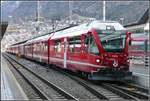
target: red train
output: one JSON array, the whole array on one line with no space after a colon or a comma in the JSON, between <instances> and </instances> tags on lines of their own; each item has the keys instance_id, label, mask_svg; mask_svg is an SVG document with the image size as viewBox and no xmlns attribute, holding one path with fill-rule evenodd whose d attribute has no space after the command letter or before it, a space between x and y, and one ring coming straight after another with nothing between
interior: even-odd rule
<instances>
[{"instance_id":1,"label":"red train","mask_svg":"<svg viewBox=\"0 0 150 101\"><path fill-rule=\"evenodd\" d=\"M131 39L132 43L129 49L129 55L132 59L131 61L131 65L134 65L144 67L148 67L149 65L150 48L149 45L149 33L145 31L146 32L140 33L136 33L131 35Z\"/></svg>"},{"instance_id":2,"label":"red train","mask_svg":"<svg viewBox=\"0 0 150 101\"><path fill-rule=\"evenodd\" d=\"M129 63L128 50L130 39L130 33L128 32L118 22L112 21L105 21L107 22L99 21L92 21L92 22L69 28L62 30L56 31L55 33L51 33L43 36L31 39L24 43L19 43L8 48L7 52L13 53L16 54L17 52L26 57L37 61L55 65L61 68L68 69L72 71L77 72L82 75L87 77L88 79L95 80L131 80L132 78L132 72L129 71Z\"/></svg>"}]
</instances>

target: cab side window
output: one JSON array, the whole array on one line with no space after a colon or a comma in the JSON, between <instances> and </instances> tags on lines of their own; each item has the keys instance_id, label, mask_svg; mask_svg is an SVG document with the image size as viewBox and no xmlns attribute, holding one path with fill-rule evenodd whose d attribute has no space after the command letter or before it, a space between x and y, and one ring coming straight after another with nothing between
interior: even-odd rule
<instances>
[{"instance_id":1,"label":"cab side window","mask_svg":"<svg viewBox=\"0 0 150 101\"><path fill-rule=\"evenodd\" d=\"M84 46L86 50L87 48L88 52L88 53L95 54L95 55L99 55L99 51L94 38L92 35L88 35L87 37L85 34L84 39Z\"/></svg>"}]
</instances>

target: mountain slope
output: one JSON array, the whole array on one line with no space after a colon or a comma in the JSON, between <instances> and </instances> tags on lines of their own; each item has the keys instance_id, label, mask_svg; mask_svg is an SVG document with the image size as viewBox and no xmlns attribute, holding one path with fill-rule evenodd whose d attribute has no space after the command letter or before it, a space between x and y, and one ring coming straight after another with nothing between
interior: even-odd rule
<instances>
[{"instance_id":1,"label":"mountain slope","mask_svg":"<svg viewBox=\"0 0 150 101\"><path fill-rule=\"evenodd\" d=\"M137 1L106 1L106 19L111 20L115 20L119 21L122 16L124 19L124 24L125 24L137 21L144 13L149 7L149 1L143 1L145 2ZM2 6L2 18L3 20L7 20L9 19L8 16L11 15L12 15L14 19L22 18L23 20L26 16L26 18L31 18L35 17L37 8L37 2L35 1L25 2L21 1L18 5L15 1L10 3L5 4L5 6ZM72 2L71 3L71 7L73 14L77 14L82 16L95 18L98 19L102 19L102 15L103 7L102 2L95 1L91 2L83 1L76 1ZM52 16L57 16L61 18L67 18L65 17L69 16L69 3L66 1L56 2L58 1L53 1L47 2L49 1L42 1L44 2L40 2L41 8L41 16L47 19L50 19L54 17Z\"/></svg>"}]
</instances>

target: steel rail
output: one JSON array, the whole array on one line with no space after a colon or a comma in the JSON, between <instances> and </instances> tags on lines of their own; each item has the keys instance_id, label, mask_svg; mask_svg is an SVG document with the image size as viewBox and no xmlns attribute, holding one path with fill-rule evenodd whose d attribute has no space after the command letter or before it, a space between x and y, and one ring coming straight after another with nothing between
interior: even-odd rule
<instances>
[{"instance_id":1,"label":"steel rail","mask_svg":"<svg viewBox=\"0 0 150 101\"><path fill-rule=\"evenodd\" d=\"M109 100L109 99L100 93L96 90L91 87L84 82L80 80L76 77L69 74L70 73L65 72L62 70L63 71L58 71L58 70L56 67L55 70L61 73L66 75L70 78L77 82L77 83L81 85L87 90L97 97L97 98L105 100Z\"/></svg>"},{"instance_id":2,"label":"steel rail","mask_svg":"<svg viewBox=\"0 0 150 101\"><path fill-rule=\"evenodd\" d=\"M31 73L35 76L37 77L46 84L48 85L56 91L67 99L70 100L74 100L78 101L78 99L73 96L65 91L65 90L62 89L51 82L50 82L44 78L35 73L20 63L18 62L14 59L7 55L8 57L18 64Z\"/></svg>"},{"instance_id":3,"label":"steel rail","mask_svg":"<svg viewBox=\"0 0 150 101\"><path fill-rule=\"evenodd\" d=\"M145 95L136 92L130 91L126 89L122 88L118 86L114 86L110 84L106 83L102 83L102 87L105 89L109 90L114 93L125 99L129 99L136 100L145 99L143 100L148 99L148 96L144 94ZM61 70L63 71L58 70L58 68L53 68L56 70L61 73L65 74L66 75L72 79L76 81L85 88L92 93L97 97L100 99L104 99L108 100L108 98L101 94L99 92L92 88L83 81L79 80L78 78L74 76L69 73L66 73L68 72ZM139 89L140 91L144 91L148 92L144 89L136 88Z\"/></svg>"},{"instance_id":4,"label":"steel rail","mask_svg":"<svg viewBox=\"0 0 150 101\"><path fill-rule=\"evenodd\" d=\"M131 95L124 92L111 86L107 84L103 83L102 86L102 87L111 91L114 93L115 93L121 97L125 98L123 99L128 99L137 100L137 101L139 100L135 97L131 96Z\"/></svg>"},{"instance_id":5,"label":"steel rail","mask_svg":"<svg viewBox=\"0 0 150 101\"><path fill-rule=\"evenodd\" d=\"M139 91L143 92L144 93L149 94L149 92L148 88L145 88L131 83L122 82L123 84L124 85L135 88Z\"/></svg>"},{"instance_id":6,"label":"steel rail","mask_svg":"<svg viewBox=\"0 0 150 101\"><path fill-rule=\"evenodd\" d=\"M139 93L134 91L125 89L125 88L114 85L110 84L107 84L117 89L129 94L134 97L138 98L139 99L145 99L143 100L148 99L148 96L144 94Z\"/></svg>"},{"instance_id":7,"label":"steel rail","mask_svg":"<svg viewBox=\"0 0 150 101\"><path fill-rule=\"evenodd\" d=\"M37 91L37 93L41 99L48 100L49 99L47 95L45 95L43 91L42 91L33 83L28 80L25 76L25 75L22 74L15 66L9 59L4 56L4 57L10 64L10 65L14 67L14 68L23 78L33 89L36 93Z\"/></svg>"}]
</instances>

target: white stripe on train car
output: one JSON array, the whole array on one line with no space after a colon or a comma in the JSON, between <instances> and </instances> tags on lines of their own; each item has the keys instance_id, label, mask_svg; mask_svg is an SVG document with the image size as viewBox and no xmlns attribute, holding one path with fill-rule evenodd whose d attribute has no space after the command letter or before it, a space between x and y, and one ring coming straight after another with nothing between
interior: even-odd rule
<instances>
[{"instance_id":1,"label":"white stripe on train car","mask_svg":"<svg viewBox=\"0 0 150 101\"><path fill-rule=\"evenodd\" d=\"M67 40L68 39L64 38L64 68L67 68Z\"/></svg>"},{"instance_id":2,"label":"white stripe on train car","mask_svg":"<svg viewBox=\"0 0 150 101\"><path fill-rule=\"evenodd\" d=\"M34 53L33 59L35 56L37 58L48 59L48 57L44 56L35 55Z\"/></svg>"},{"instance_id":3,"label":"white stripe on train car","mask_svg":"<svg viewBox=\"0 0 150 101\"><path fill-rule=\"evenodd\" d=\"M87 66L98 67L98 68L102 67L106 67L107 66L102 66L88 63L84 62L75 61L69 60L67 60L67 63L75 64ZM58 58L54 58L50 57L50 60L63 62L65 60Z\"/></svg>"},{"instance_id":4,"label":"white stripe on train car","mask_svg":"<svg viewBox=\"0 0 150 101\"><path fill-rule=\"evenodd\" d=\"M103 66L92 64L85 62L81 62L77 61L67 60L66 62L68 63L81 65L88 66L90 66L99 68L103 67L104 68L107 66ZM56 58L54 58L50 57L50 60L55 61L65 62L64 61L64 59ZM44 59L47 59L47 57L43 56L33 55L36 57L40 57Z\"/></svg>"}]
</instances>

